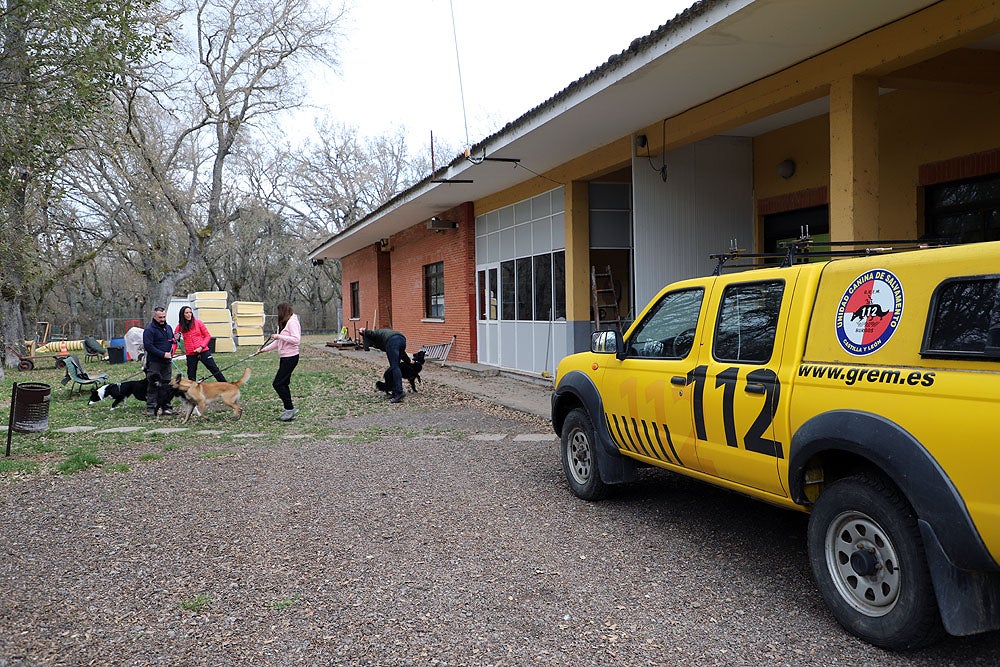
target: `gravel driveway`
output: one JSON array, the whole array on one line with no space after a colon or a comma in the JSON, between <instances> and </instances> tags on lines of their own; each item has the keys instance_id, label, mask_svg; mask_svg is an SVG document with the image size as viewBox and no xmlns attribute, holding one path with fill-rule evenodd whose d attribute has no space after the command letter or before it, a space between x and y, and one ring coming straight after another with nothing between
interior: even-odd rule
<instances>
[{"instance_id":1,"label":"gravel driveway","mask_svg":"<svg viewBox=\"0 0 1000 667\"><path fill-rule=\"evenodd\" d=\"M446 369L427 367L419 396L367 416L342 419L335 437L256 437L219 455L210 442L191 445L118 473L92 469L64 477L45 474L0 480L0 594L0 667L32 665L972 665L1000 665L1000 635L955 639L919 654L895 655L871 647L843 633L824 608L807 569L804 517L659 471L650 471L611 500L594 504L573 498L562 477L556 441L546 420L472 396L514 396L547 409L548 388L504 378L477 378ZM364 363L378 364L378 357L358 356L359 383L366 383Z\"/></svg>"}]
</instances>

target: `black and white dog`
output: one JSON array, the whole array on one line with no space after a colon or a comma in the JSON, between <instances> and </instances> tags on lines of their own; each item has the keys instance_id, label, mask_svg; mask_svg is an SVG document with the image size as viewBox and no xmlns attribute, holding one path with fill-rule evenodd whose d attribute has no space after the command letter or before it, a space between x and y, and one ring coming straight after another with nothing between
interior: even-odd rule
<instances>
[{"instance_id":1,"label":"black and white dog","mask_svg":"<svg viewBox=\"0 0 1000 667\"><path fill-rule=\"evenodd\" d=\"M412 360L410 360L404 356L400 360L400 368L403 380L408 381L411 387L410 391L416 392L416 382L422 382L420 375L425 360L426 352L421 350L414 354ZM383 381L376 381L375 386L376 390L391 395L393 390L392 385L391 369L386 369L383 374Z\"/></svg>"},{"instance_id":2,"label":"black and white dog","mask_svg":"<svg viewBox=\"0 0 1000 667\"><path fill-rule=\"evenodd\" d=\"M88 405L92 405L108 398L114 398L111 408L113 410L125 402L126 398L131 396L145 404L147 393L147 380L142 380L129 381L118 383L108 384L91 391L90 399Z\"/></svg>"}]
</instances>

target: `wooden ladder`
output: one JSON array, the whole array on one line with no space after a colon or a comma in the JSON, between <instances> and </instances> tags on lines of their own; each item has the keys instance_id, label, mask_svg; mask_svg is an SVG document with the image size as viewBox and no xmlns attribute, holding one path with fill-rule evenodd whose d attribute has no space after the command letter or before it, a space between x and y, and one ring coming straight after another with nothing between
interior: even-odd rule
<instances>
[{"instance_id":1,"label":"wooden ladder","mask_svg":"<svg viewBox=\"0 0 1000 667\"><path fill-rule=\"evenodd\" d=\"M623 322L619 307L619 296L615 287L610 265L606 266L604 272L598 272L596 267L591 266L592 303L595 331L599 331L604 327L611 326L620 333L623 333Z\"/></svg>"}]
</instances>

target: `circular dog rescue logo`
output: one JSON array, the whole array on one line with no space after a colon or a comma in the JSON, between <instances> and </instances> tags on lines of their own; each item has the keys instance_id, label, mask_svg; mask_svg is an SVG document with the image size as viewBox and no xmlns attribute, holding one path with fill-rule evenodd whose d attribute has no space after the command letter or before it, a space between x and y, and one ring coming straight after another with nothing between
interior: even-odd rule
<instances>
[{"instance_id":1,"label":"circular dog rescue logo","mask_svg":"<svg viewBox=\"0 0 1000 667\"><path fill-rule=\"evenodd\" d=\"M899 279L888 270L876 269L864 273L855 279L846 290L839 304L836 319L838 341L846 352L856 356L868 355L883 346L895 332L903 310L903 291Z\"/></svg>"}]
</instances>

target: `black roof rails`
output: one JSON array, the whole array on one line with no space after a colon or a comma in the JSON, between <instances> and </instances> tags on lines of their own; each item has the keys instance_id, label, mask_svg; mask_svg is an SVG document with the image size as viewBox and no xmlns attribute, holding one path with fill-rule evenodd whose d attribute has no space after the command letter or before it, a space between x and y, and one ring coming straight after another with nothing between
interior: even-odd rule
<instances>
[{"instance_id":1,"label":"black roof rails","mask_svg":"<svg viewBox=\"0 0 1000 667\"><path fill-rule=\"evenodd\" d=\"M762 265L757 261L741 264L727 264L733 260L742 259L758 260L763 259L781 260L780 267L786 267L817 258L850 257L867 256L954 245L961 242L956 238L942 238L907 240L860 240L842 241L816 240L809 234L808 227L803 227L799 236L796 240L779 242L779 247L784 248L784 252L758 253L750 253L737 247L734 241L730 249L723 253L710 254L709 258L718 261L712 275L720 276L724 268L748 268L758 268Z\"/></svg>"}]
</instances>

